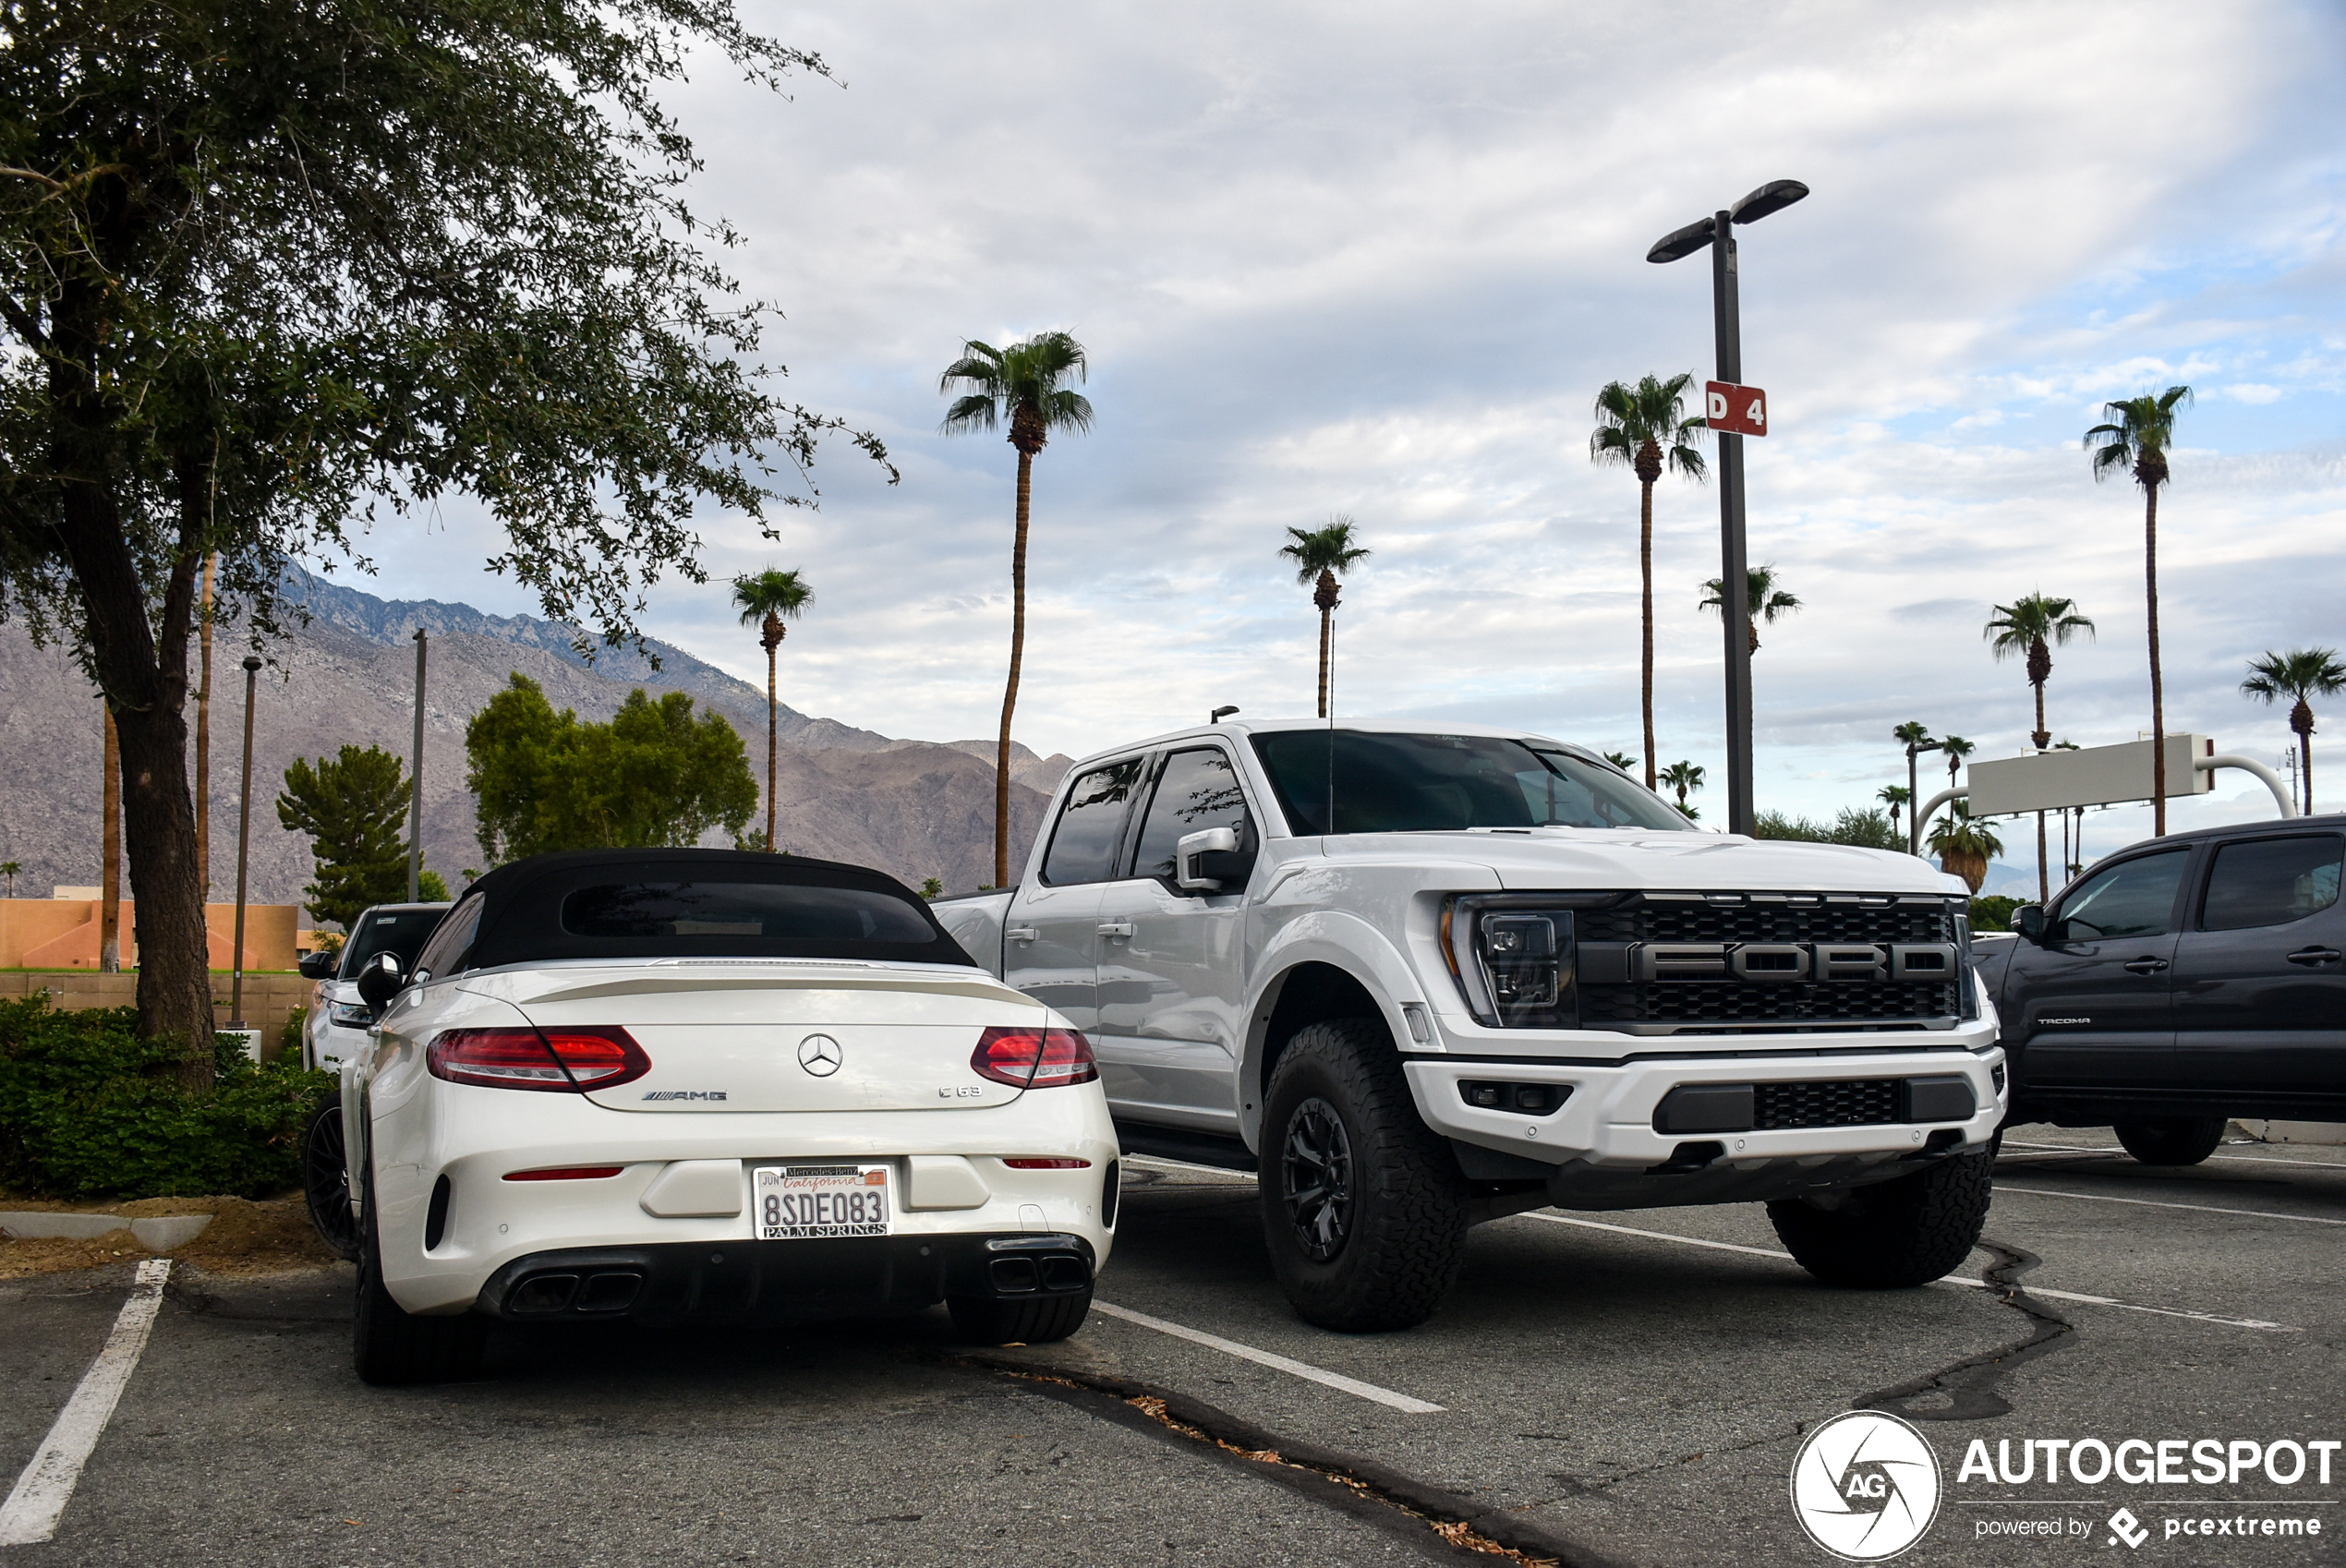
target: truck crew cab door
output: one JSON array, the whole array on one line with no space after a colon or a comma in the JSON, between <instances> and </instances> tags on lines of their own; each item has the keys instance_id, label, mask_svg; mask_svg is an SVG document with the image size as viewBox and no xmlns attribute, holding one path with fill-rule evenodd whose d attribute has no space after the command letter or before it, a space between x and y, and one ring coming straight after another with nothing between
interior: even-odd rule
<instances>
[{"instance_id":1,"label":"truck crew cab door","mask_svg":"<svg viewBox=\"0 0 2346 1568\"><path fill-rule=\"evenodd\" d=\"M1061 1013L1075 1028L1091 1034L1097 1027L1096 957L1101 893L1122 852L1128 818L1143 769L1142 757L1115 761L1086 771L1068 789L1054 820L1045 827L1050 837L1035 874L1021 882L1004 919L1003 976L1007 983Z\"/></svg>"},{"instance_id":2,"label":"truck crew cab door","mask_svg":"<svg viewBox=\"0 0 2346 1568\"><path fill-rule=\"evenodd\" d=\"M2179 940L2174 972L2178 1065L2187 1082L2214 1095L2306 1097L2305 1111L2319 1116L2346 1114L2346 907L2340 902L2341 862L2346 860L2346 837L2331 832L2264 835L2215 845L2194 918Z\"/></svg>"},{"instance_id":3,"label":"truck crew cab door","mask_svg":"<svg viewBox=\"0 0 2346 1568\"><path fill-rule=\"evenodd\" d=\"M2058 1109L2065 1100L2089 1099L2096 1092L2171 1087L2174 1034L2170 990L2182 889L2193 851L2186 846L2135 856L2098 871L2050 912L2041 943L2022 942L2012 958L2004 986L2004 1019L2024 1103L2034 1109Z\"/></svg>"},{"instance_id":4,"label":"truck crew cab door","mask_svg":"<svg viewBox=\"0 0 2346 1568\"><path fill-rule=\"evenodd\" d=\"M1185 890L1177 885L1176 845L1186 835L1221 826L1234 830L1240 853L1252 854L1258 841L1242 787L1228 752L1209 742L1165 754L1153 770L1126 874L1104 887L1099 909L1097 1054L1106 1097L1119 1118L1237 1134L1236 1065L1241 1050L1246 902L1244 880L1227 882L1217 890Z\"/></svg>"}]
</instances>

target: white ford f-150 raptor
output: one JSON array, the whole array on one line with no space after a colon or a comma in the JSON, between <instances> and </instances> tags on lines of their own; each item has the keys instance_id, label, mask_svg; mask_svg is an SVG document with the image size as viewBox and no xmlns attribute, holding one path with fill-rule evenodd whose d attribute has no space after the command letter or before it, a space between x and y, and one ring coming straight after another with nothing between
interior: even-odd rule
<instances>
[{"instance_id":1,"label":"white ford f-150 raptor","mask_svg":"<svg viewBox=\"0 0 2346 1568\"><path fill-rule=\"evenodd\" d=\"M1457 1274L1470 1224L1542 1205L1586 1211L1762 1200L1790 1253L1819 1280L1862 1288L1916 1285L1956 1268L1975 1244L1989 1203L1991 1147L2008 1096L1995 1013L1974 973L1962 883L1904 853L1708 833L1594 753L1538 736L1478 726L1214 723L1110 751L1070 768L1016 889L938 901L937 916L969 953L1090 1036L1125 1150L1259 1171L1264 1231L1278 1280L1304 1317L1339 1331L1392 1330L1429 1317Z\"/></svg>"}]
</instances>

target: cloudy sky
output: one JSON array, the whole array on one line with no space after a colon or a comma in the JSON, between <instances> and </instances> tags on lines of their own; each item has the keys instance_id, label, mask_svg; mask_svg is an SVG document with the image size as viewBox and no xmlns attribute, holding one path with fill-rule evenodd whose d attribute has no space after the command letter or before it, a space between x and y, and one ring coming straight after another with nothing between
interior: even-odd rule
<instances>
[{"instance_id":1,"label":"cloudy sky","mask_svg":"<svg viewBox=\"0 0 2346 1568\"><path fill-rule=\"evenodd\" d=\"M1980 640L1989 605L2035 590L2074 597L2099 633L2056 654L2051 728L2085 745L2132 739L2148 725L2140 494L2091 480L2079 439L2106 399L2192 385L2160 534L2169 726L2278 763L2284 717L2238 695L2245 658L2269 647L2346 644L2345 12L2324 3L1462 5L915 6L865 3L746 8L758 29L827 57L843 86L804 81L788 101L744 87L714 61L675 96L707 163L697 198L744 232L738 275L789 313L769 342L793 395L881 432L904 472L892 489L844 447L820 463L821 511L785 516L779 547L721 515L703 521L711 571L801 567L819 598L785 649L783 694L795 707L902 736L991 735L1007 649L1012 453L998 437L941 438L937 376L961 343L1065 327L1091 350L1094 430L1057 440L1036 463L1030 640L1017 733L1038 751L1085 754L1238 705L1253 717L1311 710L1316 618L1275 553L1286 529L1348 512L1375 552L1348 588L1337 637L1340 712L1521 724L1609 749L1637 749L1637 484L1588 460L1591 395L1608 379L1711 369L1707 264L1647 265L1651 241L1772 177L1799 177L1815 194L1742 235L1746 379L1770 391L1772 433L1749 444L1750 548L1804 602L1757 657L1759 803L1825 815L1905 774L1889 729L1910 718L2009 756L2031 726L2025 677ZM1719 571L1715 491L1671 481L1656 496L1660 748L1723 773L1719 633L1695 586ZM709 585L657 589L647 628L758 680L763 657ZM526 597L433 550L379 549L379 592L534 611ZM2181 825L2270 812L2244 779L2176 810ZM2089 850L2138 837L2148 813L2095 816ZM2325 775L2324 800L2346 802L2346 750ZM436 525L487 555L454 512Z\"/></svg>"}]
</instances>

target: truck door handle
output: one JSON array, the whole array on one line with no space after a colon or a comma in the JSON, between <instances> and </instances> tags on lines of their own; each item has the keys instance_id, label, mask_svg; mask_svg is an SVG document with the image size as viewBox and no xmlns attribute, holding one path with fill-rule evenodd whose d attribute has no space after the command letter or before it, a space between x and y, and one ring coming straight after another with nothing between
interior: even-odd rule
<instances>
[{"instance_id":1,"label":"truck door handle","mask_svg":"<svg viewBox=\"0 0 2346 1568\"><path fill-rule=\"evenodd\" d=\"M2169 962L2161 959L2146 957L2126 962L2122 967L2131 973L2146 976L2166 971L2170 966Z\"/></svg>"},{"instance_id":2,"label":"truck door handle","mask_svg":"<svg viewBox=\"0 0 2346 1568\"><path fill-rule=\"evenodd\" d=\"M2338 949L2316 947L2310 947L2287 955L2288 961L2309 967L2338 961L2341 955Z\"/></svg>"},{"instance_id":3,"label":"truck door handle","mask_svg":"<svg viewBox=\"0 0 2346 1568\"><path fill-rule=\"evenodd\" d=\"M1012 926L1005 928L1005 938L1011 941L1027 942L1036 941L1039 935L1037 929L1031 926Z\"/></svg>"},{"instance_id":4,"label":"truck door handle","mask_svg":"<svg viewBox=\"0 0 2346 1568\"><path fill-rule=\"evenodd\" d=\"M1131 938L1135 935L1135 928L1131 922L1106 922L1098 924L1096 928L1097 934L1103 936Z\"/></svg>"}]
</instances>

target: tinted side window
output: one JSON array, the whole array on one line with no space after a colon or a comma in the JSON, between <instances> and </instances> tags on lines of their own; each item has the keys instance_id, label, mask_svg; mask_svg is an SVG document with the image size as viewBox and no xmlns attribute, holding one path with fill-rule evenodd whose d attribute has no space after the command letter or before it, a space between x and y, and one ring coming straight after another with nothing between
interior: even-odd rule
<instances>
[{"instance_id":1,"label":"tinted side window","mask_svg":"<svg viewBox=\"0 0 2346 1568\"><path fill-rule=\"evenodd\" d=\"M1135 857L1133 875L1171 879L1176 874L1175 853L1179 838L1206 829L1227 826L1236 830L1242 849L1249 845L1249 820L1244 797L1230 758L1217 747L1173 753L1167 760L1146 815Z\"/></svg>"},{"instance_id":2,"label":"tinted side window","mask_svg":"<svg viewBox=\"0 0 2346 1568\"><path fill-rule=\"evenodd\" d=\"M370 911L345 945L338 972L339 978L353 979L378 955L387 951L395 954L405 970L413 971L419 951L446 911L442 909L402 910L394 912Z\"/></svg>"},{"instance_id":3,"label":"tinted side window","mask_svg":"<svg viewBox=\"0 0 2346 1568\"><path fill-rule=\"evenodd\" d=\"M2061 905L2062 939L2078 941L2162 934L2171 929L2176 897L2189 855L2188 850L2179 849L2133 859L2096 874Z\"/></svg>"},{"instance_id":4,"label":"tinted side window","mask_svg":"<svg viewBox=\"0 0 2346 1568\"><path fill-rule=\"evenodd\" d=\"M456 972L477 933L485 905L485 898L477 894L465 899L441 921L410 968L413 972L441 976Z\"/></svg>"},{"instance_id":5,"label":"tinted side window","mask_svg":"<svg viewBox=\"0 0 2346 1568\"><path fill-rule=\"evenodd\" d=\"M2217 850L2202 907L2201 928L2211 931L2276 925L2298 920L2333 906L2339 899L2341 862L2346 856L2346 840L2332 834L2225 844Z\"/></svg>"},{"instance_id":6,"label":"tinted side window","mask_svg":"<svg viewBox=\"0 0 2346 1568\"><path fill-rule=\"evenodd\" d=\"M1070 790L1054 828L1043 868L1043 880L1048 885L1060 886L1107 880L1112 874L1112 863L1142 765L1138 758L1097 768L1080 777Z\"/></svg>"}]
</instances>

